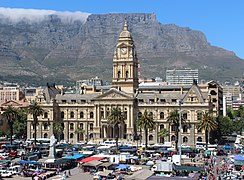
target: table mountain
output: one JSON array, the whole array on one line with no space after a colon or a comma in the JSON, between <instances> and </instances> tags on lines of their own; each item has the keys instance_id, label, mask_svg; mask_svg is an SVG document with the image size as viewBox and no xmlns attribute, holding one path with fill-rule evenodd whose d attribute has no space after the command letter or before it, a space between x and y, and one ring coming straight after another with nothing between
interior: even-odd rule
<instances>
[{"instance_id":1,"label":"table mountain","mask_svg":"<svg viewBox=\"0 0 244 180\"><path fill-rule=\"evenodd\" d=\"M73 82L76 80L99 76L104 79L111 80L112 76L112 64L113 54L119 34L122 29L125 18L126 19L133 36L141 66L141 77L152 77L159 76L165 78L165 69L192 67L190 68L198 68L200 79L226 81L234 81L241 77L244 70L244 61L237 57L234 53L219 47L211 46L202 32L193 30L186 27L180 27L173 24L162 24L157 21L155 14L138 13L128 14L109 14L65 13L53 11L29 10L10 9L0 8L0 79L9 81L24 82L31 84L42 84L47 81L51 82L62 83ZM13 16L16 12L18 12L17 16Z\"/></svg>"}]
</instances>

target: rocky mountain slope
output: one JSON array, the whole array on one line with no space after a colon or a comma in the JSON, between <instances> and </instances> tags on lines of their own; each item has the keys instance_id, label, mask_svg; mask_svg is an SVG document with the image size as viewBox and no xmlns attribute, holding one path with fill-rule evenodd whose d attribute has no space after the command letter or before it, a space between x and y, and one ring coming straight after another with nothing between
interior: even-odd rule
<instances>
[{"instance_id":1,"label":"rocky mountain slope","mask_svg":"<svg viewBox=\"0 0 244 180\"><path fill-rule=\"evenodd\" d=\"M53 11L46 12L35 10L26 16L22 15L13 18L9 13L17 10L9 8L7 14L5 9L0 9L0 80L14 81L41 84L48 82L65 83L97 76L111 81L112 75L112 61L114 49L116 45L119 33L122 29L125 18L127 19L130 31L132 32L141 66L141 77L154 77L159 76L165 79L165 69L192 67L190 68L198 68L200 79L226 81L232 81L242 77L244 70L244 61L237 57L234 53L218 47L211 46L202 32L192 30L189 28L181 27L171 24L162 24L157 21L155 14L80 14L65 14ZM28 12L31 10L22 10L22 12Z\"/></svg>"}]
</instances>

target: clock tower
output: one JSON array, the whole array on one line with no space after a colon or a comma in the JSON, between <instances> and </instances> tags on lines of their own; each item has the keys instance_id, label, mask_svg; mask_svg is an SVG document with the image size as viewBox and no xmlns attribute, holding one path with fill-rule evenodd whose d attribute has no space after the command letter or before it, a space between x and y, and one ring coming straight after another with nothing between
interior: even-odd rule
<instances>
[{"instance_id":1,"label":"clock tower","mask_svg":"<svg viewBox=\"0 0 244 180\"><path fill-rule=\"evenodd\" d=\"M120 33L117 45L114 53L113 64L113 74L112 87L116 87L125 92L130 93L135 93L135 91L138 87L138 61L135 49L135 47L131 34L128 30L128 26L126 20L123 29L124 30Z\"/></svg>"}]
</instances>

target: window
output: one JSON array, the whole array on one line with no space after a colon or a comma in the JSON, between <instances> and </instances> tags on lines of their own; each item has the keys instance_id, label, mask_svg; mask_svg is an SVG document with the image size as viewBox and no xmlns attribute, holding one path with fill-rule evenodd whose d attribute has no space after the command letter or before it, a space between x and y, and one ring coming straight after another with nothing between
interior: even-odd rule
<instances>
[{"instance_id":1,"label":"window","mask_svg":"<svg viewBox=\"0 0 244 180\"><path fill-rule=\"evenodd\" d=\"M216 91L212 90L210 92L211 95L217 95Z\"/></svg>"},{"instance_id":2,"label":"window","mask_svg":"<svg viewBox=\"0 0 244 180\"><path fill-rule=\"evenodd\" d=\"M152 141L153 139L153 135L149 135L149 141Z\"/></svg>"},{"instance_id":3,"label":"window","mask_svg":"<svg viewBox=\"0 0 244 180\"><path fill-rule=\"evenodd\" d=\"M94 117L94 113L92 112L90 112L90 118L93 119Z\"/></svg>"},{"instance_id":4,"label":"window","mask_svg":"<svg viewBox=\"0 0 244 180\"><path fill-rule=\"evenodd\" d=\"M199 122L202 118L202 112L198 112L197 115L197 119Z\"/></svg>"},{"instance_id":5,"label":"window","mask_svg":"<svg viewBox=\"0 0 244 180\"><path fill-rule=\"evenodd\" d=\"M74 134L72 133L70 133L70 137L71 139L74 138Z\"/></svg>"},{"instance_id":6,"label":"window","mask_svg":"<svg viewBox=\"0 0 244 180\"><path fill-rule=\"evenodd\" d=\"M126 71L125 76L125 78L128 78L129 77L129 73L130 72Z\"/></svg>"},{"instance_id":7,"label":"window","mask_svg":"<svg viewBox=\"0 0 244 180\"><path fill-rule=\"evenodd\" d=\"M161 104L162 103L165 103L166 101L166 99L160 99Z\"/></svg>"},{"instance_id":8,"label":"window","mask_svg":"<svg viewBox=\"0 0 244 180\"><path fill-rule=\"evenodd\" d=\"M65 100L60 101L64 104L68 101Z\"/></svg>"},{"instance_id":9,"label":"window","mask_svg":"<svg viewBox=\"0 0 244 180\"><path fill-rule=\"evenodd\" d=\"M202 142L202 137L198 137L197 140L197 141Z\"/></svg>"},{"instance_id":10,"label":"window","mask_svg":"<svg viewBox=\"0 0 244 180\"><path fill-rule=\"evenodd\" d=\"M64 112L62 110L61 115L62 120L64 117Z\"/></svg>"},{"instance_id":11,"label":"window","mask_svg":"<svg viewBox=\"0 0 244 180\"><path fill-rule=\"evenodd\" d=\"M183 128L183 133L187 133L188 128L187 125L184 125Z\"/></svg>"},{"instance_id":12,"label":"window","mask_svg":"<svg viewBox=\"0 0 244 180\"><path fill-rule=\"evenodd\" d=\"M138 112L138 118L140 119L142 116L142 112Z\"/></svg>"},{"instance_id":13,"label":"window","mask_svg":"<svg viewBox=\"0 0 244 180\"><path fill-rule=\"evenodd\" d=\"M171 126L171 131L174 132L176 131L177 127L174 125Z\"/></svg>"},{"instance_id":14,"label":"window","mask_svg":"<svg viewBox=\"0 0 244 180\"><path fill-rule=\"evenodd\" d=\"M83 123L80 123L80 128L83 129Z\"/></svg>"},{"instance_id":15,"label":"window","mask_svg":"<svg viewBox=\"0 0 244 180\"><path fill-rule=\"evenodd\" d=\"M71 103L74 104L76 103L76 100L71 100Z\"/></svg>"},{"instance_id":16,"label":"window","mask_svg":"<svg viewBox=\"0 0 244 180\"><path fill-rule=\"evenodd\" d=\"M70 130L74 130L74 124L72 123L70 123Z\"/></svg>"},{"instance_id":17,"label":"window","mask_svg":"<svg viewBox=\"0 0 244 180\"><path fill-rule=\"evenodd\" d=\"M171 137L171 141L175 141L175 136L173 134Z\"/></svg>"},{"instance_id":18,"label":"window","mask_svg":"<svg viewBox=\"0 0 244 180\"><path fill-rule=\"evenodd\" d=\"M177 99L172 99L172 103L176 103L177 101Z\"/></svg>"},{"instance_id":19,"label":"window","mask_svg":"<svg viewBox=\"0 0 244 180\"><path fill-rule=\"evenodd\" d=\"M84 118L84 114L82 110L80 113L80 118Z\"/></svg>"},{"instance_id":20,"label":"window","mask_svg":"<svg viewBox=\"0 0 244 180\"><path fill-rule=\"evenodd\" d=\"M44 123L43 126L44 130L48 130L48 123Z\"/></svg>"},{"instance_id":21,"label":"window","mask_svg":"<svg viewBox=\"0 0 244 180\"><path fill-rule=\"evenodd\" d=\"M187 120L187 113L183 113L182 115L182 119Z\"/></svg>"},{"instance_id":22,"label":"window","mask_svg":"<svg viewBox=\"0 0 244 180\"><path fill-rule=\"evenodd\" d=\"M107 118L110 114L110 112L108 110L106 113Z\"/></svg>"},{"instance_id":23,"label":"window","mask_svg":"<svg viewBox=\"0 0 244 180\"><path fill-rule=\"evenodd\" d=\"M91 123L90 126L90 130L93 131L93 123Z\"/></svg>"},{"instance_id":24,"label":"window","mask_svg":"<svg viewBox=\"0 0 244 180\"><path fill-rule=\"evenodd\" d=\"M48 136L48 134L46 133L44 133L44 138L47 138Z\"/></svg>"},{"instance_id":25,"label":"window","mask_svg":"<svg viewBox=\"0 0 244 180\"><path fill-rule=\"evenodd\" d=\"M164 119L164 112L160 112L160 119Z\"/></svg>"},{"instance_id":26,"label":"window","mask_svg":"<svg viewBox=\"0 0 244 180\"><path fill-rule=\"evenodd\" d=\"M120 78L121 72L119 71L118 70L117 77Z\"/></svg>"},{"instance_id":27,"label":"window","mask_svg":"<svg viewBox=\"0 0 244 180\"><path fill-rule=\"evenodd\" d=\"M48 118L48 112L44 112L44 118Z\"/></svg>"},{"instance_id":28,"label":"window","mask_svg":"<svg viewBox=\"0 0 244 180\"><path fill-rule=\"evenodd\" d=\"M143 103L145 101L142 99L138 99L139 103Z\"/></svg>"},{"instance_id":29,"label":"window","mask_svg":"<svg viewBox=\"0 0 244 180\"><path fill-rule=\"evenodd\" d=\"M101 111L101 118L104 118L104 111Z\"/></svg>"},{"instance_id":30,"label":"window","mask_svg":"<svg viewBox=\"0 0 244 180\"><path fill-rule=\"evenodd\" d=\"M124 111L123 116L124 114L125 121L127 118L127 111Z\"/></svg>"},{"instance_id":31,"label":"window","mask_svg":"<svg viewBox=\"0 0 244 180\"><path fill-rule=\"evenodd\" d=\"M156 101L153 99L149 99L149 103L154 103Z\"/></svg>"},{"instance_id":32,"label":"window","mask_svg":"<svg viewBox=\"0 0 244 180\"><path fill-rule=\"evenodd\" d=\"M188 138L187 137L183 137L183 143L187 143L188 142Z\"/></svg>"},{"instance_id":33,"label":"window","mask_svg":"<svg viewBox=\"0 0 244 180\"><path fill-rule=\"evenodd\" d=\"M70 118L74 118L74 112L72 110L70 113Z\"/></svg>"},{"instance_id":34,"label":"window","mask_svg":"<svg viewBox=\"0 0 244 180\"><path fill-rule=\"evenodd\" d=\"M164 125L162 123L160 126L160 130L164 129Z\"/></svg>"}]
</instances>

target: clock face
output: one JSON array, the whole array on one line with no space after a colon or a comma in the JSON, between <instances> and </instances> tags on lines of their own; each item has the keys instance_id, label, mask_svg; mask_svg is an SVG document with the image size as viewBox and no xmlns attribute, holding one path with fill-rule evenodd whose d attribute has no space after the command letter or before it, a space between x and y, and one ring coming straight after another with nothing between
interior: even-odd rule
<instances>
[{"instance_id":1,"label":"clock face","mask_svg":"<svg viewBox=\"0 0 244 180\"><path fill-rule=\"evenodd\" d=\"M123 47L122 49L121 47L121 52L122 54L126 54L127 50L127 48Z\"/></svg>"}]
</instances>

